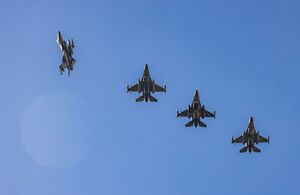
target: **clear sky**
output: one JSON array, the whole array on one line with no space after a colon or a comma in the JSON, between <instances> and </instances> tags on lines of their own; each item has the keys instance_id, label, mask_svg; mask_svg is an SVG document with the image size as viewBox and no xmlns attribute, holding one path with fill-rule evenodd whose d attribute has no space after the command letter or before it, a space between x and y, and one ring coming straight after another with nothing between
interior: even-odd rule
<instances>
[{"instance_id":1,"label":"clear sky","mask_svg":"<svg viewBox=\"0 0 300 195\"><path fill-rule=\"evenodd\" d=\"M179 195L224 194L235 195L246 194L300 194L300 133L299 129L300 99L299 85L300 81L300 2L296 0L262 0L242 1L238 0L176 1L142 0L52 1L29 1L0 0L0 90L0 157L0 194L7 195ZM138 94L126 94L126 84L133 84L140 78L145 63L149 64L150 72L157 84L167 84L167 94L153 94L159 101L155 103L135 103ZM182 110L191 103L195 89L199 89L201 101L209 111L217 110L217 119L205 119L208 128L184 128L187 119L176 119L176 109ZM248 120L253 114L256 127L262 135L271 137L271 144L260 144L261 153L239 154L241 145L231 145L231 136L239 136L246 129ZM59 29L64 38L73 38L75 42L75 57L77 61L71 76L59 75L58 66L61 62L61 54L56 41L56 34Z\"/></svg>"}]
</instances>

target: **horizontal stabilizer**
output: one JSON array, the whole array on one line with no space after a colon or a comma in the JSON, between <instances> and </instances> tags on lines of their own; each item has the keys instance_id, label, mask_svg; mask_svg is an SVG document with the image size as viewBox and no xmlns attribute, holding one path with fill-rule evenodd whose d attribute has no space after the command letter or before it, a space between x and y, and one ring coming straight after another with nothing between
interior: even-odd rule
<instances>
[{"instance_id":1,"label":"horizontal stabilizer","mask_svg":"<svg viewBox=\"0 0 300 195\"><path fill-rule=\"evenodd\" d=\"M253 147L253 151L256 152L260 152L262 151L258 148L254 146Z\"/></svg>"},{"instance_id":2,"label":"horizontal stabilizer","mask_svg":"<svg viewBox=\"0 0 300 195\"><path fill-rule=\"evenodd\" d=\"M240 154L241 153L247 152L248 147L247 146L243 148L240 150Z\"/></svg>"},{"instance_id":3,"label":"horizontal stabilizer","mask_svg":"<svg viewBox=\"0 0 300 195\"><path fill-rule=\"evenodd\" d=\"M198 124L200 127L207 127L207 125L201 121L199 119Z\"/></svg>"},{"instance_id":4,"label":"horizontal stabilizer","mask_svg":"<svg viewBox=\"0 0 300 195\"><path fill-rule=\"evenodd\" d=\"M194 121L192 121L188 122L185 126L186 127L190 127L194 125Z\"/></svg>"},{"instance_id":5,"label":"horizontal stabilizer","mask_svg":"<svg viewBox=\"0 0 300 195\"><path fill-rule=\"evenodd\" d=\"M144 96L141 96L137 98L136 101L136 102L140 102L144 100Z\"/></svg>"},{"instance_id":6,"label":"horizontal stabilizer","mask_svg":"<svg viewBox=\"0 0 300 195\"><path fill-rule=\"evenodd\" d=\"M60 75L61 73L61 76L64 71L64 67L62 63L59 67Z\"/></svg>"},{"instance_id":7,"label":"horizontal stabilizer","mask_svg":"<svg viewBox=\"0 0 300 195\"><path fill-rule=\"evenodd\" d=\"M149 98L151 102L157 102L157 99L150 95Z\"/></svg>"}]
</instances>

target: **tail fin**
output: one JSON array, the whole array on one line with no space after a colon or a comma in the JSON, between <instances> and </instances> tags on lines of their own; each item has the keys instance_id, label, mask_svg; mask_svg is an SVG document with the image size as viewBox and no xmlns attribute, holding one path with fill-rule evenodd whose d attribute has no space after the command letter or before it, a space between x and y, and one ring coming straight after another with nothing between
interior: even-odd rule
<instances>
[{"instance_id":1,"label":"tail fin","mask_svg":"<svg viewBox=\"0 0 300 195\"><path fill-rule=\"evenodd\" d=\"M240 154L241 153L247 152L248 147L247 146L243 148L240 150Z\"/></svg>"},{"instance_id":2,"label":"tail fin","mask_svg":"<svg viewBox=\"0 0 300 195\"><path fill-rule=\"evenodd\" d=\"M157 99L150 95L149 94L149 98L151 102L157 102Z\"/></svg>"},{"instance_id":3,"label":"tail fin","mask_svg":"<svg viewBox=\"0 0 300 195\"><path fill-rule=\"evenodd\" d=\"M144 96L143 95L139 97L136 99L136 102L139 102L144 101Z\"/></svg>"},{"instance_id":4,"label":"tail fin","mask_svg":"<svg viewBox=\"0 0 300 195\"><path fill-rule=\"evenodd\" d=\"M253 145L253 150L254 152L258 152L258 153L262 151L258 148L254 146Z\"/></svg>"},{"instance_id":5,"label":"tail fin","mask_svg":"<svg viewBox=\"0 0 300 195\"><path fill-rule=\"evenodd\" d=\"M194 125L194 120L191 121L186 124L185 123L185 127L190 127Z\"/></svg>"}]
</instances>

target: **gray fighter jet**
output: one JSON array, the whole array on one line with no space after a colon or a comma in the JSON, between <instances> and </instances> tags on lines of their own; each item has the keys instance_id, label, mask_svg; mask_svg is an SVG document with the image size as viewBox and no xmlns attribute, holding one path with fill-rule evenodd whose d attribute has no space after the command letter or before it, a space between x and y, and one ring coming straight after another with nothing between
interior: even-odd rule
<instances>
[{"instance_id":1,"label":"gray fighter jet","mask_svg":"<svg viewBox=\"0 0 300 195\"><path fill-rule=\"evenodd\" d=\"M162 87L156 84L154 80L152 80L150 74L149 69L147 63L144 68L144 72L142 78L138 80L137 84L136 84L132 86L127 85L127 92L135 92L142 93L142 96L138 97L136 100L136 102L146 101L147 103L150 99L151 102L157 102L157 99L152 96L151 93L160 92L166 92L166 86Z\"/></svg>"},{"instance_id":2,"label":"gray fighter jet","mask_svg":"<svg viewBox=\"0 0 300 195\"><path fill-rule=\"evenodd\" d=\"M59 67L60 73L61 75L65 70L66 68L68 71L68 76L70 76L70 73L73 69L73 65L74 65L76 61L73 57L73 48L75 47L73 39L65 41L66 40L63 40L62 36L60 32L60 30L57 35L57 43L58 43L60 48L62 52L62 63Z\"/></svg>"},{"instance_id":3,"label":"gray fighter jet","mask_svg":"<svg viewBox=\"0 0 300 195\"><path fill-rule=\"evenodd\" d=\"M189 127L193 126L197 127L198 126L203 127L207 127L207 125L203 123L200 119L200 118L204 119L206 117L211 117L215 118L216 112L212 113L206 110L204 104L202 107L200 102L198 90L196 90L192 104L193 105L189 105L187 109L181 112L179 111L177 111L177 117L186 117L191 118L191 121L186 124L185 127Z\"/></svg>"},{"instance_id":4,"label":"gray fighter jet","mask_svg":"<svg viewBox=\"0 0 300 195\"><path fill-rule=\"evenodd\" d=\"M254 145L257 144L266 142L269 143L270 137L266 138L263 137L259 135L259 131L256 131L255 127L254 126L254 121L252 116L249 120L248 126L246 130L243 134L243 135L237 138L232 137L232 144L235 143L240 143L245 145L245 147L240 150L240 153L243 153L248 151L251 152L261 152L261 150Z\"/></svg>"}]
</instances>

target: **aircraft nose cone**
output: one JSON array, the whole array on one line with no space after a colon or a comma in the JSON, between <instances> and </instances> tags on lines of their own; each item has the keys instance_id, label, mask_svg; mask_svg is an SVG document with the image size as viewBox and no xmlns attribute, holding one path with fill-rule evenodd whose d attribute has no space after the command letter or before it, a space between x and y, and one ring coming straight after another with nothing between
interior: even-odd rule
<instances>
[{"instance_id":1,"label":"aircraft nose cone","mask_svg":"<svg viewBox=\"0 0 300 195\"><path fill-rule=\"evenodd\" d=\"M252 122L254 121L253 116L251 116L249 121Z\"/></svg>"},{"instance_id":2,"label":"aircraft nose cone","mask_svg":"<svg viewBox=\"0 0 300 195\"><path fill-rule=\"evenodd\" d=\"M144 74L148 74L147 75L149 74L149 69L147 64L145 64L144 70Z\"/></svg>"},{"instance_id":3,"label":"aircraft nose cone","mask_svg":"<svg viewBox=\"0 0 300 195\"><path fill-rule=\"evenodd\" d=\"M145 71L147 71L148 73L149 69L147 64L145 64L145 69L144 67Z\"/></svg>"},{"instance_id":4,"label":"aircraft nose cone","mask_svg":"<svg viewBox=\"0 0 300 195\"><path fill-rule=\"evenodd\" d=\"M195 99L199 99L199 93L197 89L194 96Z\"/></svg>"},{"instance_id":5,"label":"aircraft nose cone","mask_svg":"<svg viewBox=\"0 0 300 195\"><path fill-rule=\"evenodd\" d=\"M57 39L60 43L62 40L62 36L60 31L58 31L57 35Z\"/></svg>"}]
</instances>

